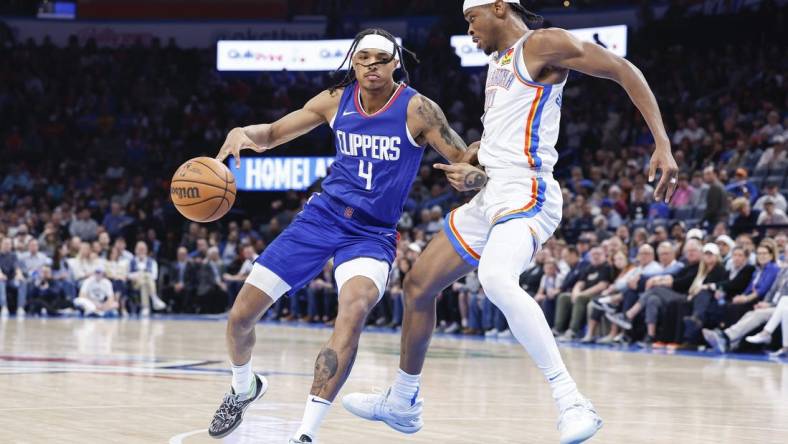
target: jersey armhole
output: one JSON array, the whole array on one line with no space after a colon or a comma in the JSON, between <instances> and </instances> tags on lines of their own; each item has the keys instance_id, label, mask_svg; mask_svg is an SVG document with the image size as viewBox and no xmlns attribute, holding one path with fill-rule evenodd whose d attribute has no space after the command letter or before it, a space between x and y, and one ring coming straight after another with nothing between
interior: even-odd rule
<instances>
[{"instance_id":1,"label":"jersey armhole","mask_svg":"<svg viewBox=\"0 0 788 444\"><path fill-rule=\"evenodd\" d=\"M424 148L424 146L417 143L411 133L408 126L407 120L406 119L405 126L406 134L410 143L414 146L421 147L419 148Z\"/></svg>"}]
</instances>

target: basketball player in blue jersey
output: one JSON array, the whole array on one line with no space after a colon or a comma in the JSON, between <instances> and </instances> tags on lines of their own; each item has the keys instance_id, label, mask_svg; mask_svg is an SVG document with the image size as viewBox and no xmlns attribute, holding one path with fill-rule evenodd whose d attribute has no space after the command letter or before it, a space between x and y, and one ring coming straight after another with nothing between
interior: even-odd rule
<instances>
[{"instance_id":1,"label":"basketball player in blue jersey","mask_svg":"<svg viewBox=\"0 0 788 444\"><path fill-rule=\"evenodd\" d=\"M404 280L405 311L402 333L400 368L395 382L385 394L351 394L343 397L343 405L351 412L365 419L382 421L400 432L415 433L423 426L421 415L423 401L419 399L420 376L435 323L435 297L451 283L478 267L478 278L488 298L502 310L515 337L527 350L549 383L559 412L560 443L580 443L594 435L603 424L589 401L580 394L562 359L540 307L519 285L519 276L533 260L535 254L554 232L561 220L562 196L560 186L551 174L558 157L555 147L558 137L562 92L570 70L613 80L623 87L642 114L655 138L656 146L650 165L650 181L660 169L663 175L655 191L656 199L668 201L676 186L677 168L656 100L640 71L630 63L595 44L582 42L562 29L530 30L526 23L537 17L522 7L517 0L465 0L463 10L473 41L490 56L485 95L484 129L478 159L490 180L472 201L448 215L445 231L433 239ZM452 185L461 186L466 176L482 172L469 165L436 166L445 169ZM510 439L521 442L517 437L497 436L489 442Z\"/></svg>"},{"instance_id":2,"label":"basketball player in blue jersey","mask_svg":"<svg viewBox=\"0 0 788 444\"><path fill-rule=\"evenodd\" d=\"M419 169L425 145L430 145L451 163L466 162L474 156L462 140L450 127L439 107L404 83L395 83L393 74L401 66L407 83L407 72L402 65L403 48L385 31L373 29L358 34L347 56L351 66L343 82L311 99L304 107L273 123L237 128L231 131L217 158L222 161L232 154L240 166L239 151L245 149L263 152L283 144L325 123L329 123L335 134L336 160L322 186L322 193L313 195L293 222L258 258L229 315L226 335L233 375L231 392L226 395L209 428L209 434L216 439L228 435L240 424L246 408L265 393L268 381L252 371L251 354L255 339L255 325L265 311L285 293L299 290L319 273L329 259L333 258L339 297L339 306L333 334L315 362L314 379L302 422L290 443L313 442L320 424L351 370L366 317L383 295L396 250L397 236L396 228L404 203ZM486 175L477 173L464 189L479 189L486 180Z\"/></svg>"}]
</instances>

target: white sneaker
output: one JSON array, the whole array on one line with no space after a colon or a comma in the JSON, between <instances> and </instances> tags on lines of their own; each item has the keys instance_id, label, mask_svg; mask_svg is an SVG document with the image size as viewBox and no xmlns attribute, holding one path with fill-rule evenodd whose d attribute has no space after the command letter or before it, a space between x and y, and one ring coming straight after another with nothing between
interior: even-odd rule
<instances>
[{"instance_id":1,"label":"white sneaker","mask_svg":"<svg viewBox=\"0 0 788 444\"><path fill-rule=\"evenodd\" d=\"M17 309L16 314L17 318L24 318L26 314L25 310L21 307Z\"/></svg>"},{"instance_id":2,"label":"white sneaker","mask_svg":"<svg viewBox=\"0 0 788 444\"><path fill-rule=\"evenodd\" d=\"M292 437L289 439L288 444L296 444L311 443L315 442L312 437L309 436L305 434L301 434L300 438Z\"/></svg>"},{"instance_id":3,"label":"white sneaker","mask_svg":"<svg viewBox=\"0 0 788 444\"><path fill-rule=\"evenodd\" d=\"M140 316L144 318L146 318L150 317L150 308L143 308L140 313Z\"/></svg>"},{"instance_id":4,"label":"white sneaker","mask_svg":"<svg viewBox=\"0 0 788 444\"><path fill-rule=\"evenodd\" d=\"M497 329L493 328L485 333L485 337L490 338L495 338L497 337L499 332L498 331Z\"/></svg>"},{"instance_id":5,"label":"white sneaker","mask_svg":"<svg viewBox=\"0 0 788 444\"><path fill-rule=\"evenodd\" d=\"M574 403L561 412L558 423L558 428L560 435L560 444L580 444L593 437L603 424L602 420L595 411L593 406L589 400L579 394Z\"/></svg>"},{"instance_id":6,"label":"white sneaker","mask_svg":"<svg viewBox=\"0 0 788 444\"><path fill-rule=\"evenodd\" d=\"M749 336L745 339L748 343L755 344L768 344L772 342L772 337L767 331L762 331L754 335Z\"/></svg>"},{"instance_id":7,"label":"white sneaker","mask_svg":"<svg viewBox=\"0 0 788 444\"><path fill-rule=\"evenodd\" d=\"M460 328L459 324L455 322L456 323L453 323L448 327L444 330L444 333L449 334L453 334L457 332Z\"/></svg>"},{"instance_id":8,"label":"white sneaker","mask_svg":"<svg viewBox=\"0 0 788 444\"><path fill-rule=\"evenodd\" d=\"M158 311L159 311L163 310L167 308L167 304L156 295L152 295L151 297L153 308L153 310Z\"/></svg>"},{"instance_id":9,"label":"white sneaker","mask_svg":"<svg viewBox=\"0 0 788 444\"><path fill-rule=\"evenodd\" d=\"M382 421L394 429L402 433L411 434L418 432L423 426L423 421L421 417L423 409L423 399L417 399L413 405L403 410L400 406L394 405L388 401L388 397L391 391L391 387L386 393L375 393L371 394L359 393L352 393L347 395L342 398L342 403L346 410L361 418L373 421Z\"/></svg>"},{"instance_id":10,"label":"white sneaker","mask_svg":"<svg viewBox=\"0 0 788 444\"><path fill-rule=\"evenodd\" d=\"M3 306L0 310L0 318L8 318L9 316L9 311L7 307L5 306Z\"/></svg>"},{"instance_id":11,"label":"white sneaker","mask_svg":"<svg viewBox=\"0 0 788 444\"><path fill-rule=\"evenodd\" d=\"M512 332L508 329L502 331L497 334L497 338L502 339L506 339L513 338L513 336Z\"/></svg>"}]
</instances>

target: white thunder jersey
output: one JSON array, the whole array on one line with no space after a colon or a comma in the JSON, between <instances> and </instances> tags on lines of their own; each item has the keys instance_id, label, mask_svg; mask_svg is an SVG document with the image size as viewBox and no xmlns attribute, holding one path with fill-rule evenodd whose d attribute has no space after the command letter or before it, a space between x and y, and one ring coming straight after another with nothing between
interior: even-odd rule
<instances>
[{"instance_id":1,"label":"white thunder jersey","mask_svg":"<svg viewBox=\"0 0 788 444\"><path fill-rule=\"evenodd\" d=\"M563 202L560 184L551 176L558 157L555 147L559 132L561 97L566 80L557 85L541 84L533 81L526 69L522 49L525 41L531 34L530 30L509 49L491 57L486 87L486 104L483 118L484 128L478 160L484 166L489 179L484 188L469 202L449 214L446 220L445 231L456 252L469 264L478 266L491 232L495 226L516 219L525 220L519 224L528 228L521 233L533 242L532 257L520 264L524 271L540 247L554 233L561 221Z\"/></svg>"},{"instance_id":2,"label":"white thunder jersey","mask_svg":"<svg viewBox=\"0 0 788 444\"><path fill-rule=\"evenodd\" d=\"M505 52L491 54L487 76L485 112L482 118L484 127L478 159L492 179L496 176L517 177L531 177L540 172L551 174L558 159L558 154L555 148L559 134L562 94L566 79L558 85L536 83L527 71L523 55L523 44L534 31L529 31Z\"/></svg>"}]
</instances>

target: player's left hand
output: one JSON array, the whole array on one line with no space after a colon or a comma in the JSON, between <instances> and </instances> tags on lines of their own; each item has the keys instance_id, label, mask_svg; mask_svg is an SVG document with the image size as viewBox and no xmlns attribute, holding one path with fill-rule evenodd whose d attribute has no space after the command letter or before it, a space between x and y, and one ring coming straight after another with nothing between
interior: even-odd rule
<instances>
[{"instance_id":1,"label":"player's left hand","mask_svg":"<svg viewBox=\"0 0 788 444\"><path fill-rule=\"evenodd\" d=\"M649 167L649 182L654 182L658 169L662 173L660 181L655 189L654 195L655 201L669 202L673 195L678 183L678 166L672 154L670 144L665 145L657 144L657 148L652 156Z\"/></svg>"},{"instance_id":2,"label":"player's left hand","mask_svg":"<svg viewBox=\"0 0 788 444\"><path fill-rule=\"evenodd\" d=\"M444 171L449 182L456 190L462 192L480 189L487 183L487 176L484 171L467 163L457 163L449 165L438 163L433 165L438 170Z\"/></svg>"}]
</instances>

